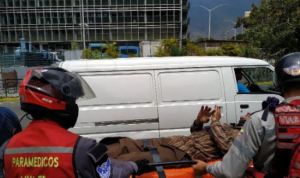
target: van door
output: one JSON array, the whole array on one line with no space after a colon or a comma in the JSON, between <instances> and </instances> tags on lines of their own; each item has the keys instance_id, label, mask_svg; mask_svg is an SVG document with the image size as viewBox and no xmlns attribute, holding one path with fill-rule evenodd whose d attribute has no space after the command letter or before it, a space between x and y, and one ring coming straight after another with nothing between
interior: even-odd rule
<instances>
[{"instance_id":1,"label":"van door","mask_svg":"<svg viewBox=\"0 0 300 178\"><path fill-rule=\"evenodd\" d=\"M157 91L159 120L160 137L163 137L173 135L190 135L190 127L195 119L202 105L207 105L214 107L216 104L222 107L222 114L226 116L226 109L223 85L223 79L219 68L194 68L192 69L181 69L163 70L155 71Z\"/></svg>"},{"instance_id":2,"label":"van door","mask_svg":"<svg viewBox=\"0 0 300 178\"><path fill-rule=\"evenodd\" d=\"M78 121L73 131L79 134L94 138L99 138L117 136L128 136L134 138L142 138L157 137L159 136L158 127L158 117L154 81L154 72L150 70L151 71L135 71L113 72L98 72L80 73L80 74L92 88L96 96L96 98L89 100L79 101L79 107L80 109Z\"/></svg>"},{"instance_id":3,"label":"van door","mask_svg":"<svg viewBox=\"0 0 300 178\"><path fill-rule=\"evenodd\" d=\"M235 99L236 113L237 123L240 116L257 111L262 109L262 101L266 99L268 96L272 96L276 97L281 100L283 99L275 89L273 80L274 78L274 73L273 69L269 66L252 66L250 67L233 67L232 72L235 78Z\"/></svg>"}]
</instances>

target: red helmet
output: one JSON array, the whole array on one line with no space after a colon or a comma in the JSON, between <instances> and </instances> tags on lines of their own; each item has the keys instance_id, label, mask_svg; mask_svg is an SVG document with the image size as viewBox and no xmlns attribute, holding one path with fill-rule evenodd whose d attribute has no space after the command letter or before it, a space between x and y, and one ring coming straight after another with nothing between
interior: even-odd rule
<instances>
[{"instance_id":1,"label":"red helmet","mask_svg":"<svg viewBox=\"0 0 300 178\"><path fill-rule=\"evenodd\" d=\"M28 113L32 115L34 119L46 119L44 118L55 120L63 126L67 128L73 127L75 125L78 115L78 107L75 101L80 97L85 97L90 98L94 97L94 94L90 88L79 75L67 71L61 68L55 67L47 67L43 68L39 68L29 69L26 73L24 78L20 85L19 93L21 106L21 109Z\"/></svg>"}]
</instances>

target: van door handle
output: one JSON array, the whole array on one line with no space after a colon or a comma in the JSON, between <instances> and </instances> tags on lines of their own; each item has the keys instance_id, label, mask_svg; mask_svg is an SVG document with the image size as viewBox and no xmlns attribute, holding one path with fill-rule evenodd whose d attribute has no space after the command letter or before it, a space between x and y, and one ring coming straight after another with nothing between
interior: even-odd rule
<instances>
[{"instance_id":1,"label":"van door handle","mask_svg":"<svg viewBox=\"0 0 300 178\"><path fill-rule=\"evenodd\" d=\"M249 108L249 105L247 104L241 104L240 107L241 109L245 109Z\"/></svg>"}]
</instances>

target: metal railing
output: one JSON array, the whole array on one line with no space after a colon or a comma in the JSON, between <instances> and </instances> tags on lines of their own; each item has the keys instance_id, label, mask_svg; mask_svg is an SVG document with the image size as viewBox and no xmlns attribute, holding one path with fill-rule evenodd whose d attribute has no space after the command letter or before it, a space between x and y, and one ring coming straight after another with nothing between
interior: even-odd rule
<instances>
[{"instance_id":1,"label":"metal railing","mask_svg":"<svg viewBox=\"0 0 300 178\"><path fill-rule=\"evenodd\" d=\"M22 79L0 79L0 97L14 97L18 96L18 93L19 85Z\"/></svg>"}]
</instances>

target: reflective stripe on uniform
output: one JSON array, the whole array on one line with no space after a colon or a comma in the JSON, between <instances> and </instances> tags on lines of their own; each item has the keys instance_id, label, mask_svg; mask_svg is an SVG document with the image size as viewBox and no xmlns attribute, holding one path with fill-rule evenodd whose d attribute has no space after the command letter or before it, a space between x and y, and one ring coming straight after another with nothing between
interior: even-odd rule
<instances>
[{"instance_id":1,"label":"reflective stripe on uniform","mask_svg":"<svg viewBox=\"0 0 300 178\"><path fill-rule=\"evenodd\" d=\"M22 147L18 148L8 148L5 150L5 154L7 155L10 154L14 154L31 153L73 153L73 147Z\"/></svg>"}]
</instances>

